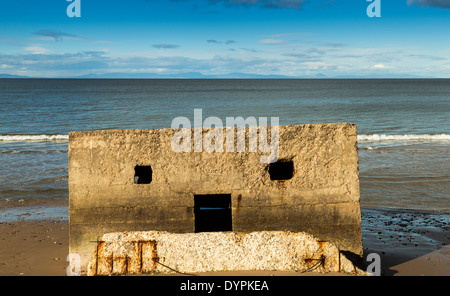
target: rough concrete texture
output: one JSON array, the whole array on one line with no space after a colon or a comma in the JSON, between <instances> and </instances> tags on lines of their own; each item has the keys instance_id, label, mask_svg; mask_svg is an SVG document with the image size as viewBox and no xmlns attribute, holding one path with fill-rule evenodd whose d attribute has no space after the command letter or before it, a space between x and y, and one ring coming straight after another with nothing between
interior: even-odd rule
<instances>
[{"instance_id":1,"label":"rough concrete texture","mask_svg":"<svg viewBox=\"0 0 450 296\"><path fill-rule=\"evenodd\" d=\"M146 232L126 232L105 234L94 249L88 267L88 275L132 275L162 273L182 273L189 274L201 272L254 270L267 271L316 272L324 273L331 272L341 272L362 275L366 273L354 266L339 250L335 244L318 240L309 234L277 231L268 231L245 233L223 232L211 232L180 234L155 231Z\"/></svg>"},{"instance_id":2,"label":"rough concrete texture","mask_svg":"<svg viewBox=\"0 0 450 296\"><path fill-rule=\"evenodd\" d=\"M178 130L172 129L148 130L114 130L69 132L69 198L70 252L81 256L82 270L85 270L93 245L105 233L128 231L165 231L175 233L192 233L196 231L196 221L194 195L207 194L225 194L230 196L231 227L228 231L247 233L257 231L282 231L307 232L322 240L336 244L340 249L362 256L361 213L360 215L357 139L356 125L344 123L279 126L278 161L292 161L292 178L285 180L272 180L270 176L270 164L261 162L261 156L267 154L260 151L228 152L173 152L171 141ZM151 184L135 184L135 168L142 165L152 167ZM203 140L209 135L209 130L203 130ZM248 144L249 127L246 132ZM194 128L190 134L194 136Z\"/></svg>"}]
</instances>

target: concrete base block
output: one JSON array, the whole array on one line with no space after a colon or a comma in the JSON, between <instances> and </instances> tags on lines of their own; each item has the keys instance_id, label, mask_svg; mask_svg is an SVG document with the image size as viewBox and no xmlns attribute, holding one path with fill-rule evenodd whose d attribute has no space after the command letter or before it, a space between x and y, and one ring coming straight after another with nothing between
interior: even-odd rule
<instances>
[{"instance_id":1,"label":"concrete base block","mask_svg":"<svg viewBox=\"0 0 450 296\"><path fill-rule=\"evenodd\" d=\"M265 231L246 233L228 232L174 233L155 231L144 232L120 232L105 234L93 249L88 266L88 275L133 275L163 273L185 273L189 274L201 272L258 270L267 271L318 272L322 273L333 272L343 272L363 276L365 272L359 269L341 253L335 244L319 240L309 234L302 232Z\"/></svg>"}]
</instances>

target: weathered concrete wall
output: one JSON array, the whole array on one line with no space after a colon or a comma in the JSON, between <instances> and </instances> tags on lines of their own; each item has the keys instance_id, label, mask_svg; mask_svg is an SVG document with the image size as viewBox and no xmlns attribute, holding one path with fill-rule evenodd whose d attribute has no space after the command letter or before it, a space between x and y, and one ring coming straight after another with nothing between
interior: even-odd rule
<instances>
[{"instance_id":1,"label":"weathered concrete wall","mask_svg":"<svg viewBox=\"0 0 450 296\"><path fill-rule=\"evenodd\" d=\"M246 233L226 232L210 232L177 234L165 232L149 231L147 232L122 232L105 234L98 243L90 259L88 267L88 275L131 275L161 273L182 273L189 274L202 272L255 270L268 271L317 272L323 273L334 272L342 272L351 274L366 275L364 271L359 269L341 253L335 244L318 240L309 234L278 231L267 231Z\"/></svg>"},{"instance_id":2,"label":"weathered concrete wall","mask_svg":"<svg viewBox=\"0 0 450 296\"><path fill-rule=\"evenodd\" d=\"M171 141L177 130L170 129L152 130L119 130L70 132L69 137L69 188L70 252L80 254L84 268L97 240L105 233L125 231L144 231L153 230L186 233L195 231L194 194L231 194L232 230L236 232L269 231L286 231L307 232L322 240L335 243L340 249L362 255L361 223L359 199L359 187L356 125L344 123L329 124L286 126L279 126L279 159L293 161L294 173L290 180L281 181L271 180L268 172L269 164L261 163L261 152L185 152L177 153L172 150ZM134 184L135 165L150 165L152 169L152 180L150 184Z\"/></svg>"}]
</instances>

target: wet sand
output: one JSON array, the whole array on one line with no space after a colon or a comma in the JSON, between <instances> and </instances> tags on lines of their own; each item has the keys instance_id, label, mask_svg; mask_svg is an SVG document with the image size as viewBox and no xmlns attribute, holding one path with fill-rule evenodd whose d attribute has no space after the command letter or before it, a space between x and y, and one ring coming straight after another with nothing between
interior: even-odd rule
<instances>
[{"instance_id":1,"label":"wet sand","mask_svg":"<svg viewBox=\"0 0 450 296\"><path fill-rule=\"evenodd\" d=\"M379 253L381 260L381 275L388 276L450 276L450 213L433 213L414 211L369 209L365 208L362 211L362 222L364 254L365 259L369 253ZM0 216L0 257L0 276L66 276L69 230L67 219L63 220L48 219L34 220L30 219L30 212L16 214L16 221L6 221ZM208 273L204 275L240 275L244 276L273 275L277 276L292 275L321 275L317 273L300 273L248 271L250 272L238 272Z\"/></svg>"},{"instance_id":2,"label":"wet sand","mask_svg":"<svg viewBox=\"0 0 450 296\"><path fill-rule=\"evenodd\" d=\"M364 208L362 211L362 223L364 254L365 259L369 253L376 253L380 255L382 268L382 275L389 276L450 276L450 213L444 213L426 212L407 210L370 209Z\"/></svg>"}]
</instances>

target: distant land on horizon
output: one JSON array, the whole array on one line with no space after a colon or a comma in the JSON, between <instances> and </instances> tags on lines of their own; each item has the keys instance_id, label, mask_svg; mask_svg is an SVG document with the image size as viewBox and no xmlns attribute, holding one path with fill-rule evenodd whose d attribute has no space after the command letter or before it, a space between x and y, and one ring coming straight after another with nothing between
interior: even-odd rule
<instances>
[{"instance_id":1,"label":"distant land on horizon","mask_svg":"<svg viewBox=\"0 0 450 296\"><path fill-rule=\"evenodd\" d=\"M126 73L114 72L116 73L94 74L89 74L77 76L57 77L36 77L16 75L6 74L0 74L0 78L27 78L50 79L387 79L430 78L434 78L436 77L431 77L412 75L397 74L385 75L351 75L329 76L320 73L314 76L302 76L298 77L294 76L276 75L268 75L245 73L234 73L211 75L207 75L197 72L190 72L175 74L138 73Z\"/></svg>"}]
</instances>

